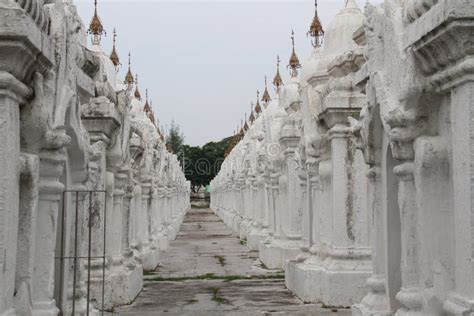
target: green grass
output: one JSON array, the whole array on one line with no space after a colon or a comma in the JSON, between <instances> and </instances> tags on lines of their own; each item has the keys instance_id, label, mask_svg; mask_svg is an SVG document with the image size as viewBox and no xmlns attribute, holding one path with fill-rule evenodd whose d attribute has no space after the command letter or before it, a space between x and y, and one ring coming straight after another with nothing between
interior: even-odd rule
<instances>
[{"instance_id":1,"label":"green grass","mask_svg":"<svg viewBox=\"0 0 474 316\"><path fill-rule=\"evenodd\" d=\"M143 275L145 276L156 275L157 272L158 274L158 271L143 271Z\"/></svg>"},{"instance_id":2,"label":"green grass","mask_svg":"<svg viewBox=\"0 0 474 316\"><path fill-rule=\"evenodd\" d=\"M228 275L222 276L211 273L202 275L190 277L171 277L167 278L159 277L152 278L146 281L155 282L181 282L185 281L206 280L218 280L225 281L229 282L239 280L255 280L278 279L283 279L285 278L284 274L264 275L247 276L237 275Z\"/></svg>"}]
</instances>

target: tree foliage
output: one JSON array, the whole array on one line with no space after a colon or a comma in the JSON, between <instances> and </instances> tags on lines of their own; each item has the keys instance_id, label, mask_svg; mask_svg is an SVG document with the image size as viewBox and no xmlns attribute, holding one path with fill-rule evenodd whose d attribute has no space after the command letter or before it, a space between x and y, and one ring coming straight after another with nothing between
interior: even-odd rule
<instances>
[{"instance_id":1,"label":"tree foliage","mask_svg":"<svg viewBox=\"0 0 474 316\"><path fill-rule=\"evenodd\" d=\"M184 143L184 136L179 127L173 120L170 127L169 132L166 138L166 144L169 150L171 150L171 151L179 156L182 149L183 149Z\"/></svg>"},{"instance_id":2,"label":"tree foliage","mask_svg":"<svg viewBox=\"0 0 474 316\"><path fill-rule=\"evenodd\" d=\"M184 143L185 138L178 125L172 120L166 140L166 144L168 149L177 155L179 161L184 168L187 180L191 182L193 192L197 192L201 186L205 186L209 184L212 179L218 174L225 156L225 152L228 147L232 137L226 138L218 142L210 142L201 147L197 146L189 146Z\"/></svg>"},{"instance_id":3,"label":"tree foliage","mask_svg":"<svg viewBox=\"0 0 474 316\"><path fill-rule=\"evenodd\" d=\"M208 185L213 178L217 175L220 170L222 162L224 161L224 153L231 139L230 137L217 142L211 142L201 147L184 145L183 148L185 166L184 166L186 178L191 182L193 192L197 192L200 187Z\"/></svg>"}]
</instances>

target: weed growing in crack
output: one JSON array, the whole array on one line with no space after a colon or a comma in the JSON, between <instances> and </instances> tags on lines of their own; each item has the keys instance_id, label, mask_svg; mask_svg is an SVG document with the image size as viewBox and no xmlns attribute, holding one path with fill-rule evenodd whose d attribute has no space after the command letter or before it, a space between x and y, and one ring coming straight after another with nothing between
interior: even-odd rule
<instances>
[{"instance_id":1,"label":"weed growing in crack","mask_svg":"<svg viewBox=\"0 0 474 316\"><path fill-rule=\"evenodd\" d=\"M200 302L199 301L195 299L191 299L186 301L187 304L192 304Z\"/></svg>"},{"instance_id":2,"label":"weed growing in crack","mask_svg":"<svg viewBox=\"0 0 474 316\"><path fill-rule=\"evenodd\" d=\"M269 280L273 279L277 280L281 280L285 278L284 274L260 275L247 276L237 275L227 275L223 276L212 274L214 273L211 273L203 275L188 277L171 277L167 278L161 277L157 277L147 280L147 282L182 282L187 281L210 280L220 280L225 282L229 282L239 280Z\"/></svg>"},{"instance_id":3,"label":"weed growing in crack","mask_svg":"<svg viewBox=\"0 0 474 316\"><path fill-rule=\"evenodd\" d=\"M224 267L226 264L226 260L224 256L220 255L215 255L214 258L218 260L216 261L218 261L220 265Z\"/></svg>"},{"instance_id":4,"label":"weed growing in crack","mask_svg":"<svg viewBox=\"0 0 474 316\"><path fill-rule=\"evenodd\" d=\"M143 271L143 275L146 276L157 275L155 274L159 271Z\"/></svg>"},{"instance_id":5,"label":"weed growing in crack","mask_svg":"<svg viewBox=\"0 0 474 316\"><path fill-rule=\"evenodd\" d=\"M263 269L268 270L269 270L267 266L262 262L260 260L260 264Z\"/></svg>"},{"instance_id":6,"label":"weed growing in crack","mask_svg":"<svg viewBox=\"0 0 474 316\"><path fill-rule=\"evenodd\" d=\"M208 289L210 290L213 295L212 300L218 303L219 304L224 304L228 303L228 300L223 297L224 296L219 295L220 291L220 288L214 287L209 287Z\"/></svg>"}]
</instances>

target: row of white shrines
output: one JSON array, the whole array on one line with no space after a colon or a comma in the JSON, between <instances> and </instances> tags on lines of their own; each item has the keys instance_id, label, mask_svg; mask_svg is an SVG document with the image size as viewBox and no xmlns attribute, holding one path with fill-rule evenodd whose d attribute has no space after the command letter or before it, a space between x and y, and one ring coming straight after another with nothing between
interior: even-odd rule
<instances>
[{"instance_id":1,"label":"row of white shrines","mask_svg":"<svg viewBox=\"0 0 474 316\"><path fill-rule=\"evenodd\" d=\"M89 29L93 37L93 46L88 48L86 30L72 1L52 0L0 0L0 303L0 315L85 315L132 302L143 288L143 271L155 269L159 263L160 255L174 238L189 206L190 184L186 180L176 157L166 149L163 135L157 126L149 101L143 102L137 86L132 94L134 79L129 68L125 82L117 77L119 62L115 49L110 57L101 50L100 43L103 28L96 13Z\"/></svg>"},{"instance_id":2,"label":"row of white shrines","mask_svg":"<svg viewBox=\"0 0 474 316\"><path fill-rule=\"evenodd\" d=\"M367 4L364 14L349 0L327 29L323 48L317 46L298 74L293 59L290 63L293 75L291 81L276 94L227 157L219 174L211 184L211 208L248 243L248 248L259 251L260 260L269 268L284 268L287 287L305 302L318 302L328 307L350 307L355 315L474 315L474 84L474 3L470 0L386 0L378 6Z\"/></svg>"}]
</instances>

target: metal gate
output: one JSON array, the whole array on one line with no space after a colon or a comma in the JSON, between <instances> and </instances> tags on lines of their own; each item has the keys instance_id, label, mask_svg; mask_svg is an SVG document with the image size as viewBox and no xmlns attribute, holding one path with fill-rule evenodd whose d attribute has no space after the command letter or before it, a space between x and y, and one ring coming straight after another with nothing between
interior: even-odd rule
<instances>
[{"instance_id":1,"label":"metal gate","mask_svg":"<svg viewBox=\"0 0 474 316\"><path fill-rule=\"evenodd\" d=\"M102 268L101 301L100 305L102 316L104 312L105 279L106 259L107 210L107 204L106 191L102 190L67 190L63 192L62 201L62 209L59 216L58 222L60 226L58 233L59 243L59 255L55 259L59 261L59 276L58 299L57 303L61 316L67 315L68 300L64 301L65 291L69 289L64 286L66 273L65 269L65 265L72 262L72 294L71 305L72 315L76 315L76 291L78 283L78 273L81 266L86 260L87 264L86 274L87 292L86 298L87 302L86 316L90 314L91 294L91 268L92 261L97 259L102 260ZM99 212L102 219L103 217L103 232L102 241L103 250L101 255L92 256L93 240L93 202L96 197L95 201L101 201ZM83 243L81 245L81 240L87 242L86 248L88 253L83 254L84 250ZM80 230L85 233L80 235ZM65 281L69 283L69 278ZM68 220L69 217L72 221Z\"/></svg>"}]
</instances>

